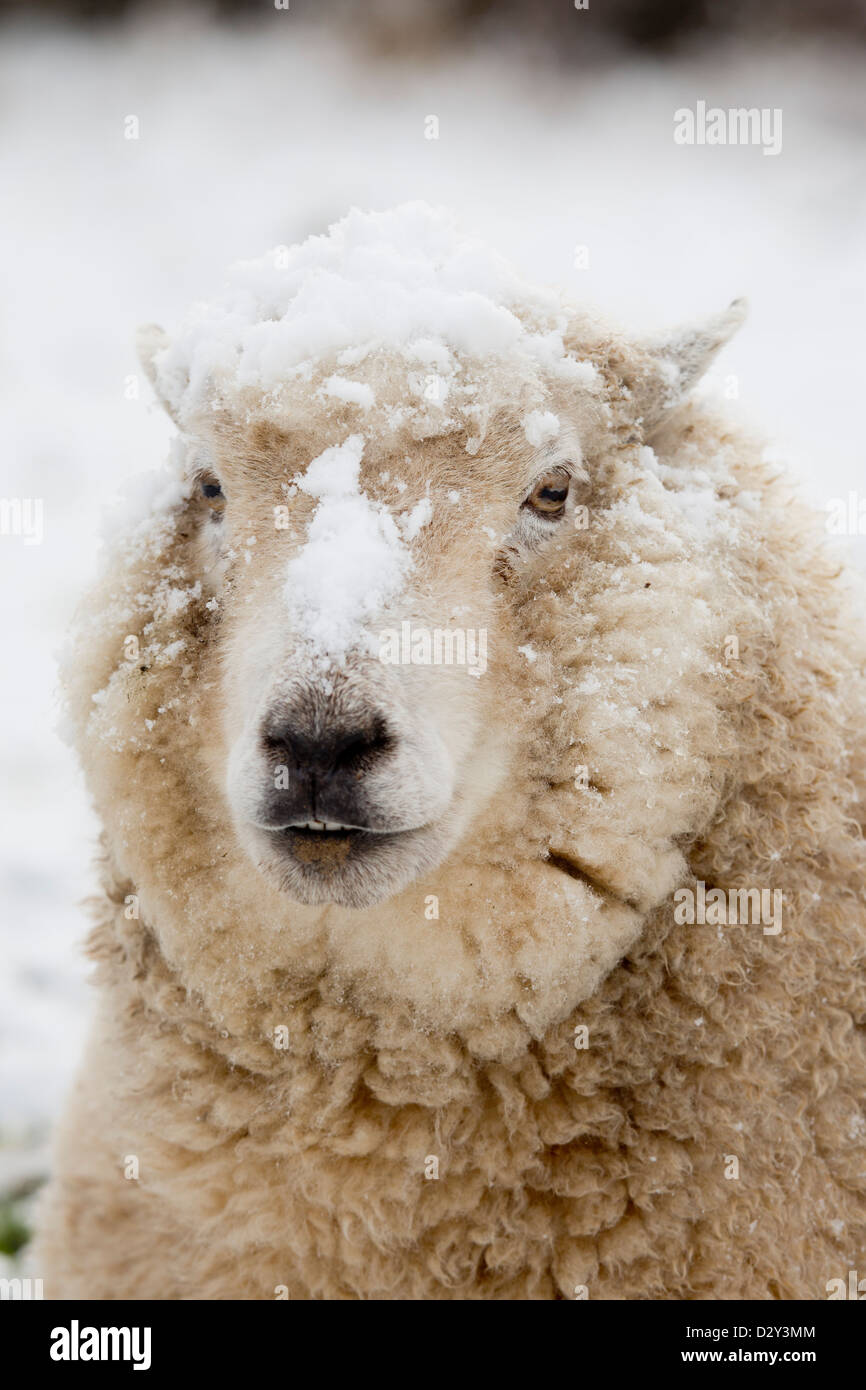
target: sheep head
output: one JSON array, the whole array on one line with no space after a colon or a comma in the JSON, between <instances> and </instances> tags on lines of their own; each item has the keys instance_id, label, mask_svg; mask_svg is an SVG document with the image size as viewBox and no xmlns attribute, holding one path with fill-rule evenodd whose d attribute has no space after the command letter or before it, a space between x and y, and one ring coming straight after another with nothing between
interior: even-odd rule
<instances>
[{"instance_id":1,"label":"sheep head","mask_svg":"<svg viewBox=\"0 0 866 1390\"><path fill-rule=\"evenodd\" d=\"M454 1022L469 1009L514 1007L537 1027L562 1014L617 961L651 910L685 873L682 844L705 825L717 805L720 732L718 657L733 607L721 558L734 528L706 527L696 495L720 503L731 462L724 450L687 449L674 463L657 458L649 443L681 415L685 393L739 319L738 307L711 324L655 344L631 344L547 296L510 291L478 308L460 286L443 307L449 330L438 340L417 330L398 351L393 324L366 338L395 302L430 318L412 297L413 262L407 283L365 306L363 286L341 280L351 310L316 355L299 358L295 339L261 329L294 321L256 296L238 337L236 307L171 341L154 328L143 333L141 355L179 429L180 490L131 550L129 589L147 608L145 657L135 684L115 660L92 718L105 734L147 707L154 779L180 778L187 811L232 887L235 936L247 929L238 918L263 909L293 932L325 934L333 970L428 1007ZM129 835L116 850L135 878L164 878L163 914L181 889L170 843L143 869ZM447 895L435 946L406 928ZM173 927L172 955L183 956L190 917ZM165 591L166 574L184 579L185 605ZM307 341L318 322L293 326Z\"/></svg>"}]
</instances>

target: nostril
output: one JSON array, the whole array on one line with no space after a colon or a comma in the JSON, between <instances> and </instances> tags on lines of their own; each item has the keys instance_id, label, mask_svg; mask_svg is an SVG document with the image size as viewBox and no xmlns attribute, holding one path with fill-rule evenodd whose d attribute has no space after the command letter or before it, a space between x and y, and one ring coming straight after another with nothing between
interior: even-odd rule
<instances>
[{"instance_id":1,"label":"nostril","mask_svg":"<svg viewBox=\"0 0 866 1390\"><path fill-rule=\"evenodd\" d=\"M266 752L283 761L294 762L300 761L297 749L291 734L288 728L278 728L273 731L266 731L263 735L263 745Z\"/></svg>"},{"instance_id":2,"label":"nostril","mask_svg":"<svg viewBox=\"0 0 866 1390\"><path fill-rule=\"evenodd\" d=\"M316 734L307 733L290 720L274 718L263 731L263 743L265 750L270 756L292 765L295 769L323 776L337 772L363 773L372 762L388 751L393 741L385 723L381 718L375 718L366 724L347 727L341 725L325 726Z\"/></svg>"},{"instance_id":3,"label":"nostril","mask_svg":"<svg viewBox=\"0 0 866 1390\"><path fill-rule=\"evenodd\" d=\"M375 758L386 752L390 745L391 741L383 721L377 721L368 728L352 731L340 741L339 737L335 740L332 755L334 769L361 770L367 761Z\"/></svg>"}]
</instances>

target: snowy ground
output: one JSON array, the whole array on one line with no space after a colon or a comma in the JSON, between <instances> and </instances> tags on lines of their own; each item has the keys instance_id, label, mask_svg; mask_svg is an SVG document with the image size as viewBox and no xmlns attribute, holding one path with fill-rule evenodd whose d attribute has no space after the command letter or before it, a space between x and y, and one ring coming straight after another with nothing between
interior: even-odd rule
<instances>
[{"instance_id":1,"label":"snowy ground","mask_svg":"<svg viewBox=\"0 0 866 1390\"><path fill-rule=\"evenodd\" d=\"M79 901L87 889L94 827L71 756L54 733L54 652L62 641L74 600L93 570L100 511L127 475L153 466L163 456L170 428L146 394L128 400L134 327L156 318L170 326L186 303L218 285L224 264L321 229L353 203L376 208L416 196L447 204L530 273L556 282L641 329L716 310L741 293L751 298L751 320L725 355L718 378L737 377L740 411L763 427L792 461L818 506L864 485L860 426L866 239L866 90L856 55L819 49L696 56L673 65L631 61L587 72L539 70L494 51L402 67L362 58L340 37L302 28L283 10L257 29L233 33L179 18L85 38L71 31L7 31L0 52L0 181L7 195L0 258L0 414L4 438L2 496L45 499L45 536L41 546L0 535L0 603L5 624L0 759L4 788L0 867L0 1197L44 1163L38 1146L63 1094L81 1041L86 1006ZM752 147L679 147L672 140L673 112L702 98L711 105L781 107L784 145L777 158ZM140 119L139 140L123 138L128 116ZM425 139L431 114L439 118L439 139ZM574 264L582 245L589 267Z\"/></svg>"}]
</instances>

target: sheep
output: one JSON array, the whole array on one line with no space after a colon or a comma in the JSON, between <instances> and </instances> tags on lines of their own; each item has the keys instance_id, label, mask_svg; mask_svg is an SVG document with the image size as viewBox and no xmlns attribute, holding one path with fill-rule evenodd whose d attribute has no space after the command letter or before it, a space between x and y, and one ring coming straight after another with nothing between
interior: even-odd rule
<instances>
[{"instance_id":1,"label":"sheep","mask_svg":"<svg viewBox=\"0 0 866 1390\"><path fill-rule=\"evenodd\" d=\"M553 291L529 285L440 212L413 203L380 215L353 212L326 235L237 268L224 294L197 308L172 338L152 326L141 333L142 362L180 433L146 514L117 540L76 624L64 675L69 717L102 825L101 886L89 940L98 1000L87 1050L57 1138L55 1171L43 1201L36 1258L49 1297L176 1299L820 1299L864 1259L864 1056L863 639L855 589L826 548L820 526L755 440L690 393L745 314L740 302L698 326L639 342ZM426 660L420 633L485 633L485 665Z\"/></svg>"}]
</instances>

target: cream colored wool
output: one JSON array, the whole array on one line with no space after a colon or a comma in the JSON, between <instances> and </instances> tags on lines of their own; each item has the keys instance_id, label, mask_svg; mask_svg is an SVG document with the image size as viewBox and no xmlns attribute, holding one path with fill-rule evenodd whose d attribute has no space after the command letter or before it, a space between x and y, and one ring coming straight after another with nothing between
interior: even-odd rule
<instances>
[{"instance_id":1,"label":"cream colored wool","mask_svg":"<svg viewBox=\"0 0 866 1390\"><path fill-rule=\"evenodd\" d=\"M210 583L194 498L160 512L123 540L82 613L66 670L70 715L105 835L101 891L90 941L100 1001L89 1047L58 1138L56 1170L43 1206L36 1262L52 1298L574 1299L824 1299L828 1281L866 1266L864 843L864 633L820 529L749 440L696 404L673 402L659 355L575 317L567 345L599 370L595 384L575 386L543 373L497 403L470 454L459 430L417 439L409 431L363 457L367 493L407 509L429 493L435 514L413 541L412 617L435 624L460 603L491 635L487 674L426 673L464 743L461 836L445 860L376 907L302 906L283 895L241 848L225 802L225 772L239 680L257 625L270 620L293 536L267 523L287 479L356 427L358 406L307 392L292 428L249 393L181 424L206 447L226 485L237 548L225 584ZM553 410L582 444L588 520L533 556L515 557L502 543L534 465L523 422L527 409ZM673 892L699 879L709 886L781 889L783 927L677 925ZM735 324L676 348L686 385ZM403 389L398 371L377 359L369 380ZM124 655L128 635L139 636L140 659Z\"/></svg>"}]
</instances>

